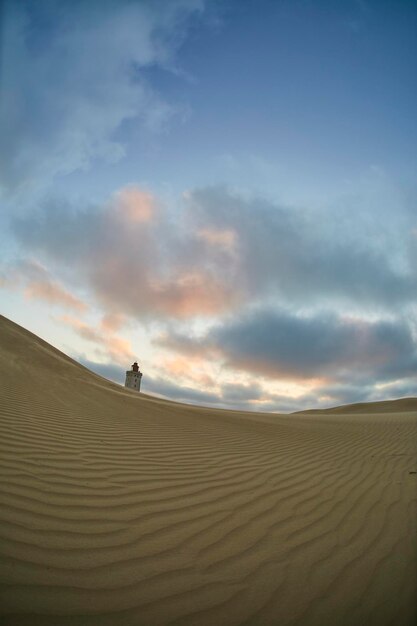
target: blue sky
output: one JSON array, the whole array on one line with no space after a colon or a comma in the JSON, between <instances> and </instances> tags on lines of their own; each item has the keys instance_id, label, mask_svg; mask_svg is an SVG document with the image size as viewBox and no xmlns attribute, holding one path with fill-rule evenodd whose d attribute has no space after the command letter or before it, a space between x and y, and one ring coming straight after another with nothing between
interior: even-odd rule
<instances>
[{"instance_id":1,"label":"blue sky","mask_svg":"<svg viewBox=\"0 0 417 626\"><path fill-rule=\"evenodd\" d=\"M133 357L141 360L144 390L184 401L255 410L290 410L417 394L417 370L416 47L417 5L410 1L233 0L138 0L75 2L41 0L3 3L0 116L2 143L0 150L0 307L4 313L101 374L121 382Z\"/></svg>"}]
</instances>

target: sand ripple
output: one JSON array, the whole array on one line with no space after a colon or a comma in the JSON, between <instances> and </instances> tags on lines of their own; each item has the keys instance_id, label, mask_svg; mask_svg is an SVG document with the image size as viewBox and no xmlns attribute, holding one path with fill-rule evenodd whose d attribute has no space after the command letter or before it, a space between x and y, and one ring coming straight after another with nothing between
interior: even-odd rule
<instances>
[{"instance_id":1,"label":"sand ripple","mask_svg":"<svg viewBox=\"0 0 417 626\"><path fill-rule=\"evenodd\" d=\"M263 416L190 407L136 394L95 376L31 334L0 317L0 470L1 607L5 625L103 625L150 626L159 624L225 626L241 625L412 625L417 617L416 520L417 474L416 439L417 402L410 399L387 406L365 405L358 410L278 416Z\"/></svg>"}]
</instances>

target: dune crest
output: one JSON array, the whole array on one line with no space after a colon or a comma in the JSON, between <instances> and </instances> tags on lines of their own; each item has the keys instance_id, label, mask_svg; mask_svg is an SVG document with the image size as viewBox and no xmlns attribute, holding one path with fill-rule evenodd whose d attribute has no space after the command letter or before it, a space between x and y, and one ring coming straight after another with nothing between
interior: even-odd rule
<instances>
[{"instance_id":1,"label":"dune crest","mask_svg":"<svg viewBox=\"0 0 417 626\"><path fill-rule=\"evenodd\" d=\"M309 414L266 416L182 405L129 391L94 374L25 329L0 316L0 462L1 614L5 625L46 626L260 625L349 626L355 624L408 626L417 621L416 512L417 490L417 400L412 398L379 407L362 405L359 411L340 408Z\"/></svg>"}]
</instances>

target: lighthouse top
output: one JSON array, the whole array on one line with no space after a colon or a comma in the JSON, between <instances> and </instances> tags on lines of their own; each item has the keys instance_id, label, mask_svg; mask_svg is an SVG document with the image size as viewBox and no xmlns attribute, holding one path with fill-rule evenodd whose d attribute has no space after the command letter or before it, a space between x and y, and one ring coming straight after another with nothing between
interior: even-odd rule
<instances>
[{"instance_id":1,"label":"lighthouse top","mask_svg":"<svg viewBox=\"0 0 417 626\"><path fill-rule=\"evenodd\" d=\"M137 372L139 371L139 367L137 362L134 362L132 365L132 371Z\"/></svg>"}]
</instances>

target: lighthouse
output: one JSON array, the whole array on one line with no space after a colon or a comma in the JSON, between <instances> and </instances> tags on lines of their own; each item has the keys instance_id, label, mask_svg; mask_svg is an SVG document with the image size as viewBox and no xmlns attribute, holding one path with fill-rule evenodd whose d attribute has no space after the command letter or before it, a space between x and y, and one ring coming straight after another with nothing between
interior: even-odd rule
<instances>
[{"instance_id":1,"label":"lighthouse","mask_svg":"<svg viewBox=\"0 0 417 626\"><path fill-rule=\"evenodd\" d=\"M131 367L132 368L130 371L126 371L125 387L132 389L139 392L141 383L142 374L139 370L138 362L134 362Z\"/></svg>"}]
</instances>

